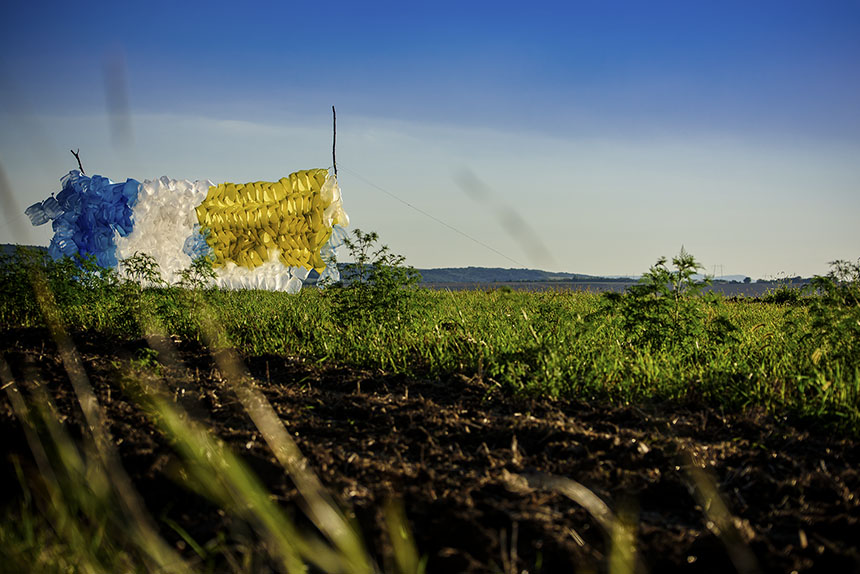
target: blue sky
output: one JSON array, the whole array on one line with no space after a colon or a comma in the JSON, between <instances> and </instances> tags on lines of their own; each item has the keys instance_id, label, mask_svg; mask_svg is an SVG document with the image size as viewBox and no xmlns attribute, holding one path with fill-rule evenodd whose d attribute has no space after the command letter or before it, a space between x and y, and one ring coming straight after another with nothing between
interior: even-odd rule
<instances>
[{"instance_id":1,"label":"blue sky","mask_svg":"<svg viewBox=\"0 0 860 574\"><path fill-rule=\"evenodd\" d=\"M58 179L76 164L68 149L80 147L85 169L116 179L169 177L237 181L276 179L294 170L331 166L331 104L338 108L338 167L345 205L355 227L379 232L383 240L415 266L524 266L593 274L641 273L661 255L672 256L683 245L709 269L761 277L826 273L828 260L860 257L860 7L859 1L809 2L431 2L264 2L32 3L13 0L0 7L0 164L20 209L58 190ZM33 227L25 238L10 225L20 217L4 206L0 242L48 243L50 229ZM445 222L446 226L411 208L405 202Z\"/></svg>"}]
</instances>

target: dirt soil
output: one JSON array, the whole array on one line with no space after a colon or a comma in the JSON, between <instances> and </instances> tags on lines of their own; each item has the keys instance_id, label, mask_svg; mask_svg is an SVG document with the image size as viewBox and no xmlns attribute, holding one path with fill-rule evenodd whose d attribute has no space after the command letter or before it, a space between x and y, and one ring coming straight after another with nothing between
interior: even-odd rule
<instances>
[{"instance_id":1,"label":"dirt soil","mask_svg":"<svg viewBox=\"0 0 860 574\"><path fill-rule=\"evenodd\" d=\"M246 364L317 474L343 507L355 516L372 551L382 567L391 559L383 528L382 508L390 499L401 499L428 572L606 572L608 543L599 521L564 492L578 482L616 512L638 519L637 546L643 572L860 572L860 442L826 430L799 426L761 413L726 414L698 405L610 405L586 402L521 399L505 396L492 382L459 376L446 380L425 380L272 356L247 358ZM146 341L124 343L88 335L75 335L75 341L125 467L167 539L183 548L175 531L164 525L164 516L177 522L201 545L221 533L230 541L240 530L226 514L171 480L179 458L118 383L121 366L145 356ZM162 350L161 379L182 406L241 454L281 503L291 508L298 495L204 348L190 343L160 341L176 352L181 368ZM81 435L82 415L56 349L45 332L31 330L0 333L4 355L22 390L38 384L48 389L72 434ZM7 454L0 469L5 503L21 493L7 455L30 457L25 438L5 392L0 400L0 426ZM715 513L720 503L702 504L701 491L714 483L731 515L725 520Z\"/></svg>"}]
</instances>

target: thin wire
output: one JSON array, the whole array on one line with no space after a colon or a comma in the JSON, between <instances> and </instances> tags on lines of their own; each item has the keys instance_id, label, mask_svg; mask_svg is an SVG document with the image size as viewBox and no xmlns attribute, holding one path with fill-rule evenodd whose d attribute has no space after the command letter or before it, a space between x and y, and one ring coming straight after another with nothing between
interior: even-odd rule
<instances>
[{"instance_id":1,"label":"thin wire","mask_svg":"<svg viewBox=\"0 0 860 574\"><path fill-rule=\"evenodd\" d=\"M28 219L26 214L22 211L21 213L15 214L8 218L5 218L3 224L5 226L7 226L14 222L22 221Z\"/></svg>"},{"instance_id":2,"label":"thin wire","mask_svg":"<svg viewBox=\"0 0 860 574\"><path fill-rule=\"evenodd\" d=\"M362 181L366 184L382 192L432 220L459 234L477 244L491 251L521 267L526 267L525 265L500 251L436 217L416 206L402 199L393 193L375 184L349 168L344 168L341 164L341 171L346 171Z\"/></svg>"}]
</instances>

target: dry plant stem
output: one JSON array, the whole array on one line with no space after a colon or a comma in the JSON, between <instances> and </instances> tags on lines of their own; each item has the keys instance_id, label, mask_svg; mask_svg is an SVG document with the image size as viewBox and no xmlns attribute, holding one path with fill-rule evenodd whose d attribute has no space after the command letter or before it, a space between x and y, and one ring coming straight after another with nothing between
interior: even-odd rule
<instances>
[{"instance_id":1,"label":"dry plant stem","mask_svg":"<svg viewBox=\"0 0 860 574\"><path fill-rule=\"evenodd\" d=\"M82 165L79 153L81 151L78 149L77 151L71 150L70 151L75 157L78 163L79 167L79 169L82 175L86 175Z\"/></svg>"},{"instance_id":2,"label":"dry plant stem","mask_svg":"<svg viewBox=\"0 0 860 574\"><path fill-rule=\"evenodd\" d=\"M333 170L335 177L337 177L336 154L335 156L336 142L336 115L335 106L332 106L333 122L333 144L332 148L333 164Z\"/></svg>"},{"instance_id":3,"label":"dry plant stem","mask_svg":"<svg viewBox=\"0 0 860 574\"><path fill-rule=\"evenodd\" d=\"M517 574L517 570L518 554L517 550L518 544L518 523L514 521L511 528L510 543L508 543L508 539L507 530L503 529L500 532L500 554L503 574Z\"/></svg>"}]
</instances>

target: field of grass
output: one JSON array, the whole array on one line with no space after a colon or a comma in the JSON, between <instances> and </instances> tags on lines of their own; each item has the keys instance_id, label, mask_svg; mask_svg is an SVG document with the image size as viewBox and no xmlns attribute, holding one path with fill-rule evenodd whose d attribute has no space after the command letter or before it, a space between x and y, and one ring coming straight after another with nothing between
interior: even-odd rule
<instances>
[{"instance_id":1,"label":"field of grass","mask_svg":"<svg viewBox=\"0 0 860 574\"><path fill-rule=\"evenodd\" d=\"M418 289L398 265L373 268L350 285L304 290L298 295L258 291L205 290L191 273L185 286L164 286L146 260L124 279L84 262L51 262L25 252L3 262L0 292L0 326L5 354L14 350L22 333L47 332L56 345L92 433L90 446L73 447L51 416L50 398L37 389L27 395L38 403L20 403L12 373L4 361L3 383L16 416L32 430L27 443L48 453L35 454L45 483L38 488L52 512L34 513L26 493L22 529L0 528L0 537L26 555L41 546L54 548L46 563L53 571L187 570L145 518L109 446L75 354L75 338L81 336L124 343L145 340L149 345L138 353L121 385L184 455L207 497L256 525L272 563L283 571L303 571L307 562L321 571L368 572L375 570L354 529L306 466L276 414L254 387L237 383L231 389L301 493L315 535L302 535L267 496L265 487L224 446L176 408L152 379L169 354L153 342L167 340L209 350L226 380L243 381L250 378L245 365L257 358L271 358L373 371L381 376L402 375L415 380L479 380L486 392L523 400L595 401L601 404L698 406L727 414L757 412L804 427L856 437L860 428L860 309L857 265L841 263L810 292L778 291L763 299L726 300L704 293L690 278L696 262L683 251L672 264L660 259L640 285L624 294L488 291L439 292ZM402 520L403 509L386 509L392 570L416 573L424 568ZM635 552L620 542L634 535L621 515L607 523L607 544L615 549L607 558L611 572L635 572ZM137 527L113 550L104 550L99 540L111 540L111 514L137 520ZM709 479L698 477L701 496L713 502ZM266 569L252 563L233 563L235 571ZM77 489L93 481L105 487ZM587 495L578 502L588 509Z\"/></svg>"},{"instance_id":2,"label":"field of grass","mask_svg":"<svg viewBox=\"0 0 860 574\"><path fill-rule=\"evenodd\" d=\"M759 408L782 415L806 418L851 431L860 430L860 351L857 303L843 300L835 303L794 293L775 293L769 300L745 299L729 301L690 294L674 302L670 294L648 293L620 297L578 292L516 292L504 290L445 292L411 289L391 301L376 301L374 292L305 289L297 296L261 291L187 290L175 287L143 288L105 282L90 271L83 282L69 282L68 275L80 272L54 264L48 274L63 324L71 331L97 332L126 339L141 338L150 323L181 339L206 342L201 328L202 308L217 322L221 344L235 348L242 356L277 355L427 377L439 377L457 373L480 376L510 393L569 398L607 398L618 401L699 401L728 410ZM5 329L45 325L45 320L29 289L27 276L9 273L0 305L0 324Z\"/></svg>"}]
</instances>

